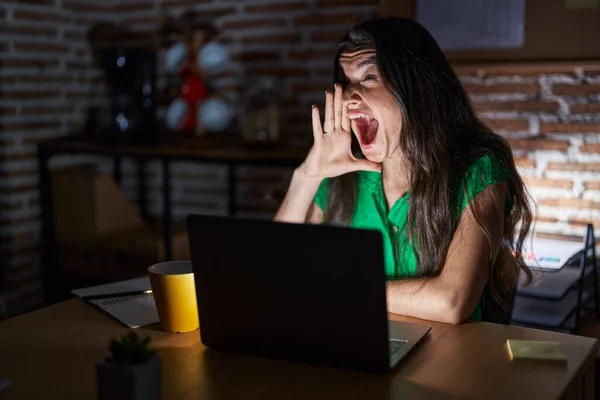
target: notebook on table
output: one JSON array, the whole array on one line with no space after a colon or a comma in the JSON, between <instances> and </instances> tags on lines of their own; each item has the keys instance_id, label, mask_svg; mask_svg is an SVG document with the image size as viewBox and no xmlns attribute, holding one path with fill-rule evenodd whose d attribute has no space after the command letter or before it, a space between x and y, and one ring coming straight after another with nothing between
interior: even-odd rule
<instances>
[{"instance_id":1,"label":"notebook on table","mask_svg":"<svg viewBox=\"0 0 600 400\"><path fill-rule=\"evenodd\" d=\"M85 300L89 303L97 307L130 328L137 328L159 322L157 311L152 294L140 294L131 296L115 297L103 299ZM148 277L141 277L128 280L73 290L70 292L81 299L87 296L148 290L151 289Z\"/></svg>"}]
</instances>

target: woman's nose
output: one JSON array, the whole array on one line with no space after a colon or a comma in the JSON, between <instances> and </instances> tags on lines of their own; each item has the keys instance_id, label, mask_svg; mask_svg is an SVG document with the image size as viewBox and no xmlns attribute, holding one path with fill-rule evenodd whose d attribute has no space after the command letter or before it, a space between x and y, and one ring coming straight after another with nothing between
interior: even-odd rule
<instances>
[{"instance_id":1,"label":"woman's nose","mask_svg":"<svg viewBox=\"0 0 600 400\"><path fill-rule=\"evenodd\" d=\"M345 105L347 105L360 102L360 96L352 85L348 85L344 90L343 92L342 101Z\"/></svg>"}]
</instances>

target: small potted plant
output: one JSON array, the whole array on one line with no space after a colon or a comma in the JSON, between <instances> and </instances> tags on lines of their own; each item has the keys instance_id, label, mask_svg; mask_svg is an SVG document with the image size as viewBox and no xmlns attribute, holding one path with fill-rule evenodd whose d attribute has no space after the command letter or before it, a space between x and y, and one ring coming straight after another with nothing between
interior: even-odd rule
<instances>
[{"instance_id":1,"label":"small potted plant","mask_svg":"<svg viewBox=\"0 0 600 400\"><path fill-rule=\"evenodd\" d=\"M97 393L98 399L122 400L155 399L161 399L161 368L160 359L156 353L149 348L150 338L141 339L135 332L131 332L117 339L112 339L109 347L111 355L97 364L96 370L97 378Z\"/></svg>"}]
</instances>

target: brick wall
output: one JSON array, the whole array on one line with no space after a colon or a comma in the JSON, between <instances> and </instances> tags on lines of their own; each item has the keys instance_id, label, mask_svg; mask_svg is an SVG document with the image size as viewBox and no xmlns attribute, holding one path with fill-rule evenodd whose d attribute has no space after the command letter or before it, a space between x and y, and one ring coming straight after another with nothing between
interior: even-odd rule
<instances>
[{"instance_id":1,"label":"brick wall","mask_svg":"<svg viewBox=\"0 0 600 400\"><path fill-rule=\"evenodd\" d=\"M508 137L527 185L538 206L537 231L548 235L571 236L583 236L586 223L594 223L597 230L600 224L600 63L593 65L562 65L530 67L491 67L487 69L461 68L457 71L471 94L476 108L489 126Z\"/></svg>"},{"instance_id":2,"label":"brick wall","mask_svg":"<svg viewBox=\"0 0 600 400\"><path fill-rule=\"evenodd\" d=\"M2 187L7 190L0 200L0 218L5 259L9 259L5 294L0 299L0 316L4 305L14 311L33 307L39 301L36 256L39 239L39 208L34 154L36 143L44 138L64 134L70 128L80 126L88 105L105 105L100 71L95 68L85 40L85 31L93 22L110 21L123 24L131 30L148 33L156 29L165 15L176 16L191 7L203 15L214 16L216 26L222 30L233 55L232 65L214 82L217 88L235 103L248 77L276 76L282 79L281 88L285 103L286 134L298 141L311 142L309 104L322 103L324 90L330 86L333 49L342 32L360 15L377 12L377 0L288 0L268 1L210 0L112 0L29 0L1 2L0 11L0 53L0 78L3 100L0 107L3 129L0 135L0 176ZM581 235L584 223L600 218L600 67L594 66L547 66L515 68L492 67L485 69L462 68L458 71L481 114L492 127L510 138L522 172L539 207L537 231L557 235ZM222 214L227 210L227 170L218 166L181 163L173 166L175 216L181 218L191 212ZM275 186L285 187L291 171L269 168L243 168L240 172L240 215L271 216L275 205L264 195ZM158 215L161 206L158 191L161 181L158 165L150 164L148 184L151 193L150 211ZM124 162L124 186L131 195L136 185L133 163ZM57 163L74 162L60 158Z\"/></svg>"},{"instance_id":3,"label":"brick wall","mask_svg":"<svg viewBox=\"0 0 600 400\"><path fill-rule=\"evenodd\" d=\"M0 298L0 315L36 307L40 301L40 284L38 276L39 206L37 179L36 145L42 140L64 134L71 128L79 125L85 116L86 107L93 104L104 105L100 71L93 67L91 55L85 40L86 31L92 23L112 20L112 14L103 1L39 0L7 1L0 2L0 232L1 263L6 267Z\"/></svg>"}]
</instances>

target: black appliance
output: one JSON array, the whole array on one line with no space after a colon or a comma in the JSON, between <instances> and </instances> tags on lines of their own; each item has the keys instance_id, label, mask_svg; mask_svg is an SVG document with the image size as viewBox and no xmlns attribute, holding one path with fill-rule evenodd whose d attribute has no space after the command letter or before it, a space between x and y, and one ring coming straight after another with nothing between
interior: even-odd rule
<instances>
[{"instance_id":1,"label":"black appliance","mask_svg":"<svg viewBox=\"0 0 600 400\"><path fill-rule=\"evenodd\" d=\"M119 143L136 143L145 144L155 142L158 136L158 131L156 119L156 53L152 50L137 48L116 48L102 50L100 62L105 74L110 101L109 126L103 130L97 139L102 142Z\"/></svg>"}]
</instances>

